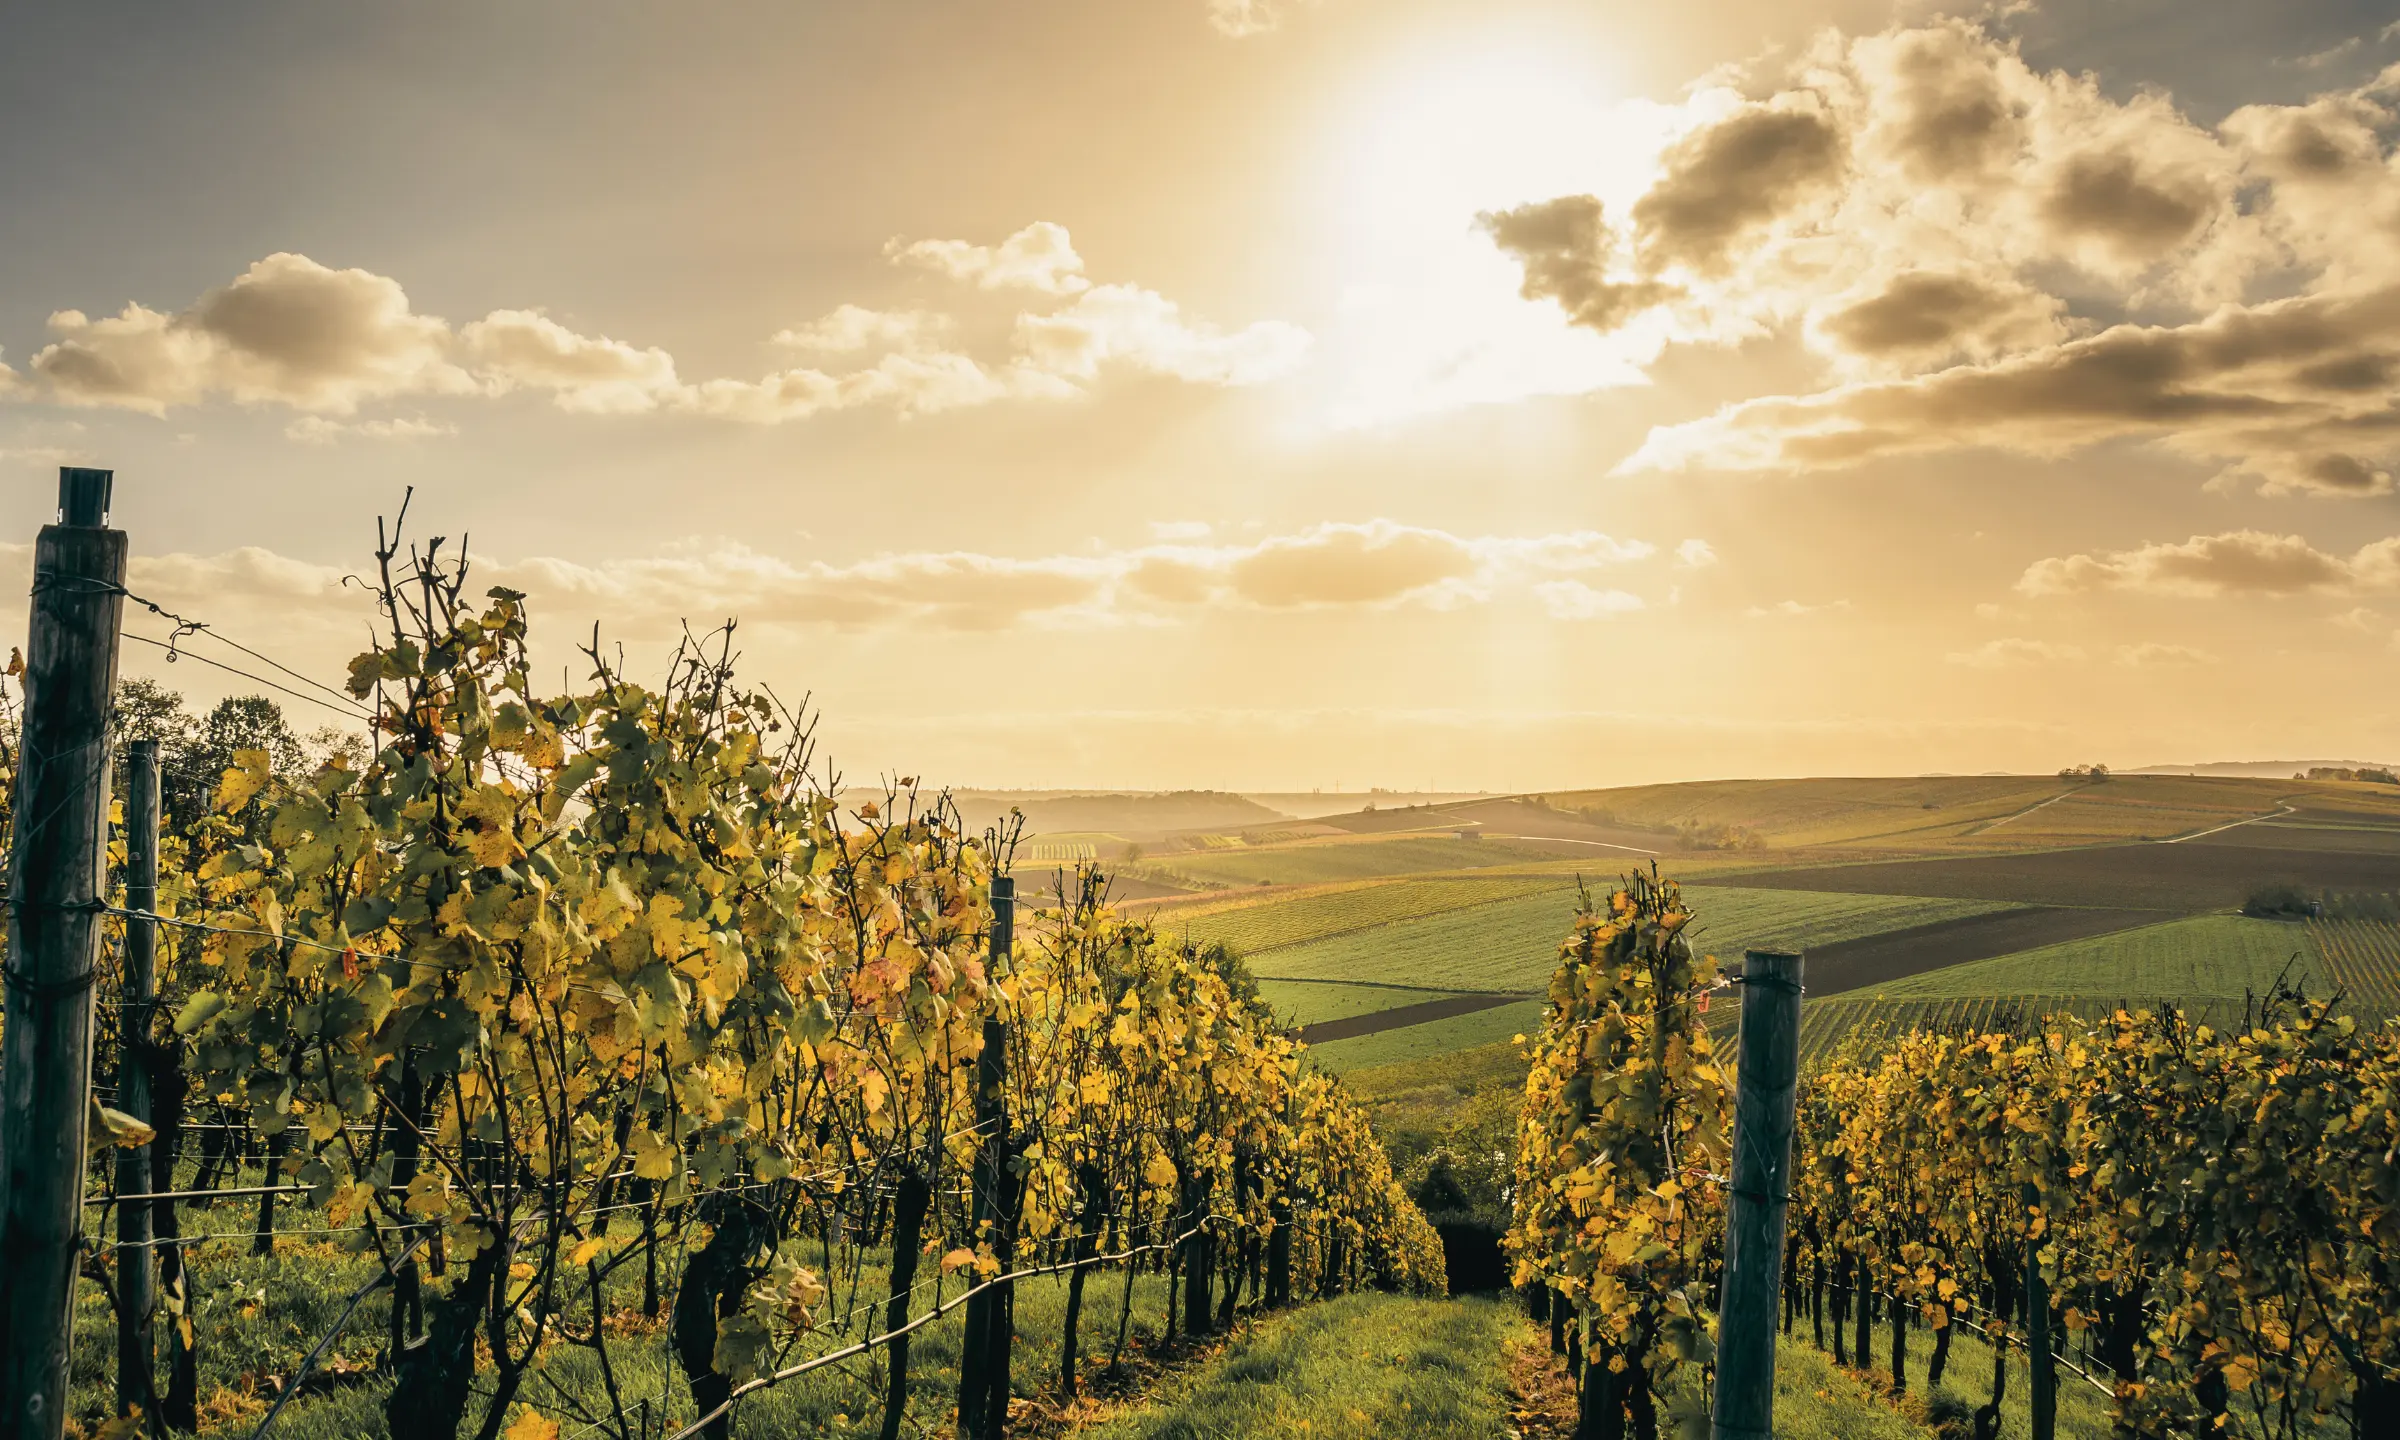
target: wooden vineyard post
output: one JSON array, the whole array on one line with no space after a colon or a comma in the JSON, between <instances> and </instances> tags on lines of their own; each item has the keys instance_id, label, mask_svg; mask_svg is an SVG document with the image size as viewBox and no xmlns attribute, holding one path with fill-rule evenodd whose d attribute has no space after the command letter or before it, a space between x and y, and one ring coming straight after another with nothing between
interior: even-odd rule
<instances>
[{"instance_id":1,"label":"wooden vineyard post","mask_svg":"<svg viewBox=\"0 0 2400 1440\"><path fill-rule=\"evenodd\" d=\"M1013 1192L1017 1187L1009 1165L1010 1138L1005 1093L1008 1060L1006 1024L997 1017L984 1021L982 1054L979 1060L975 1103L982 1148L972 1181L972 1216L980 1233L988 1238L1004 1270L1012 1257ZM962 1349L957 1426L960 1436L997 1440L1004 1434L1011 1384L1010 1373L1013 1332L1013 1286L1003 1283L978 1293L967 1302ZM991 880L992 927L987 972L995 982L1006 972L1013 949L1014 878L1003 875Z\"/></svg>"},{"instance_id":2,"label":"wooden vineyard post","mask_svg":"<svg viewBox=\"0 0 2400 1440\"><path fill-rule=\"evenodd\" d=\"M1733 1136L1733 1155L1712 1433L1716 1440L1764 1440L1771 1436L1778 1306L1794 1125L1803 962L1799 954L1753 950L1746 954L1738 1047L1739 1062Z\"/></svg>"},{"instance_id":3,"label":"wooden vineyard post","mask_svg":"<svg viewBox=\"0 0 2400 1440\"><path fill-rule=\"evenodd\" d=\"M42 528L36 542L9 888L4 1028L0 1028L0 1440L59 1440L65 1423L68 1347L77 1270L90 1095L94 979L102 928L110 766L109 721L116 674L127 537L107 526L113 472L61 467L59 522Z\"/></svg>"},{"instance_id":4,"label":"wooden vineyard post","mask_svg":"<svg viewBox=\"0 0 2400 1440\"><path fill-rule=\"evenodd\" d=\"M120 1204L118 1208L118 1349L117 1410L121 1416L137 1405L155 1414L152 1331L155 1273L151 1204ZM152 921L128 917L124 931L116 1109L148 1124L154 1119L150 1082L153 1013L156 1002L156 931ZM159 754L156 739L134 739L127 745L126 854L124 877L127 910L147 913L156 909L160 812ZM120 1148L116 1160L118 1194L140 1194L151 1188L150 1145Z\"/></svg>"},{"instance_id":5,"label":"wooden vineyard post","mask_svg":"<svg viewBox=\"0 0 2400 1440\"><path fill-rule=\"evenodd\" d=\"M2056 1366L2052 1348L2049 1292L2039 1257L2043 1237L2029 1232L2025 1255L2025 1292L2027 1344L2030 1370L2030 1427L2033 1440L2054 1440L2056 1407ZM2039 1185L2028 1181L2023 1190L2028 1216L2040 1214L2044 1203Z\"/></svg>"}]
</instances>

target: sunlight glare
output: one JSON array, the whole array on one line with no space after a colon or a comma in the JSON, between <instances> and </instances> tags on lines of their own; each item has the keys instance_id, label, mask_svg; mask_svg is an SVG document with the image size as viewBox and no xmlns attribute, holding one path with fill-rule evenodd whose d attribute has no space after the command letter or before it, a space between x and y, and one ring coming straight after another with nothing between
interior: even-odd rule
<instances>
[{"instance_id":1,"label":"sunlight glare","mask_svg":"<svg viewBox=\"0 0 2400 1440\"><path fill-rule=\"evenodd\" d=\"M1519 268L1476 227L1476 214L1573 193L1595 193L1616 225L1648 182L1677 112L1647 101L1618 99L1603 58L1572 55L1520 40L1504 47L1420 54L1378 76L1353 109L1356 119L1337 147L1334 226L1346 276L1338 331L1327 339L1336 387L1330 419L1337 429L1380 425L1461 406L1643 383L1640 367L1662 344L1661 316L1606 337L1570 327L1555 306L1521 299Z\"/></svg>"}]
</instances>

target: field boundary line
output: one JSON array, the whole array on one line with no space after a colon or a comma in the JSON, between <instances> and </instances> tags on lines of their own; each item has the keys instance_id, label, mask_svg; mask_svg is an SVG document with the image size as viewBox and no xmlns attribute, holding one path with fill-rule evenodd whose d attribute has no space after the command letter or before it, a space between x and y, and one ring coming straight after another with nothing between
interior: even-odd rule
<instances>
[{"instance_id":1,"label":"field boundary line","mask_svg":"<svg viewBox=\"0 0 2400 1440\"><path fill-rule=\"evenodd\" d=\"M2151 843L2166 844L2177 844L2249 825L2277 819L2297 813L2296 807L2284 802L2277 811L2236 821L2193 833L2162 839Z\"/></svg>"}]
</instances>

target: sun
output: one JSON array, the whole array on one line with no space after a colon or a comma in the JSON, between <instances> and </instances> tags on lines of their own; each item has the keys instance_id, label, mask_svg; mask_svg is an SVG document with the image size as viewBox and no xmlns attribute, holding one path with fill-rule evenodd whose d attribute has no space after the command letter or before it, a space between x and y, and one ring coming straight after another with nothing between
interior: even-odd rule
<instances>
[{"instance_id":1,"label":"sun","mask_svg":"<svg viewBox=\"0 0 2400 1440\"><path fill-rule=\"evenodd\" d=\"M1656 352L1657 337L1644 333L1605 337L1571 329L1553 307L1520 298L1521 274L1478 227L1478 214L1566 194L1596 194L1611 217L1622 217L1655 173L1658 154L1673 132L1673 110L1622 94L1606 56L1520 34L1502 39L1421 44L1375 68L1344 98L1327 154L1318 224L1341 275L1340 315L1327 352L1338 392L1328 416L1336 426L1378 425L1449 408L1641 382L1640 362Z\"/></svg>"}]
</instances>

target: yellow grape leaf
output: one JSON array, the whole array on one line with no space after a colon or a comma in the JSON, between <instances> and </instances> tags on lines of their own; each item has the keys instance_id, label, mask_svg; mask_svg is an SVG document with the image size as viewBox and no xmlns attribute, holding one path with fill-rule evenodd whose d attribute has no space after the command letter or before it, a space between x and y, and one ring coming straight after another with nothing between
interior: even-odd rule
<instances>
[{"instance_id":1,"label":"yellow grape leaf","mask_svg":"<svg viewBox=\"0 0 2400 1440\"><path fill-rule=\"evenodd\" d=\"M940 1269L945 1274L977 1264L974 1250L964 1247L958 1247L943 1255L940 1262Z\"/></svg>"},{"instance_id":2,"label":"yellow grape leaf","mask_svg":"<svg viewBox=\"0 0 2400 1440\"><path fill-rule=\"evenodd\" d=\"M270 776L270 757L265 749L245 749L234 751L232 765L224 770L214 801L214 809L221 813L231 813L239 810L265 786Z\"/></svg>"},{"instance_id":3,"label":"yellow grape leaf","mask_svg":"<svg viewBox=\"0 0 2400 1440\"><path fill-rule=\"evenodd\" d=\"M571 1251L569 1263L574 1266L581 1267L589 1264L609 1248L606 1238L595 1236L582 1241Z\"/></svg>"},{"instance_id":4,"label":"yellow grape leaf","mask_svg":"<svg viewBox=\"0 0 2400 1440\"><path fill-rule=\"evenodd\" d=\"M671 1178L675 1170L676 1150L656 1133L645 1128L634 1131L629 1148L633 1157L636 1176L648 1180L663 1181Z\"/></svg>"},{"instance_id":5,"label":"yellow grape leaf","mask_svg":"<svg viewBox=\"0 0 2400 1440\"><path fill-rule=\"evenodd\" d=\"M130 1148L146 1145L157 1136L155 1130L143 1121L119 1111L105 1107L95 1097L90 1100L88 1117L90 1143Z\"/></svg>"},{"instance_id":6,"label":"yellow grape leaf","mask_svg":"<svg viewBox=\"0 0 2400 1440\"><path fill-rule=\"evenodd\" d=\"M880 1111L888 1095L889 1084L878 1070L868 1069L860 1076L860 1086L867 1112L871 1114Z\"/></svg>"},{"instance_id":7,"label":"yellow grape leaf","mask_svg":"<svg viewBox=\"0 0 2400 1440\"><path fill-rule=\"evenodd\" d=\"M529 1407L522 1410L514 1421L503 1431L503 1440L558 1440L561 1426L556 1422Z\"/></svg>"}]
</instances>

